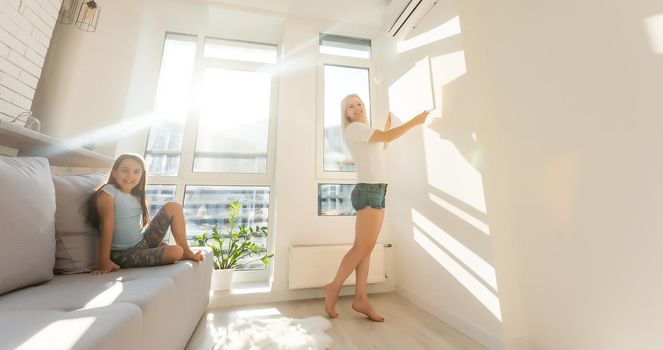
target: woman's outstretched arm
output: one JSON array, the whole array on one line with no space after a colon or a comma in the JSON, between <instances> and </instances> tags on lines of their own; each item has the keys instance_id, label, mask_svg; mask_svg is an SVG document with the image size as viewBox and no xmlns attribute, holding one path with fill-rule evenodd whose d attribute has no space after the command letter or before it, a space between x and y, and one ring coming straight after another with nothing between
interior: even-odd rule
<instances>
[{"instance_id":1,"label":"woman's outstretched arm","mask_svg":"<svg viewBox=\"0 0 663 350\"><path fill-rule=\"evenodd\" d=\"M385 123L384 130L382 131L386 132L390 130L392 125L392 118L393 116L391 112L389 112ZM384 142L383 147L383 149L386 149L388 145L388 142Z\"/></svg>"},{"instance_id":2,"label":"woman's outstretched arm","mask_svg":"<svg viewBox=\"0 0 663 350\"><path fill-rule=\"evenodd\" d=\"M379 130L375 130L371 137L370 136L369 142L380 142L387 143L392 141L398 138L404 134L413 127L424 123L430 111L424 111L411 119L411 120L395 128L383 131Z\"/></svg>"}]
</instances>

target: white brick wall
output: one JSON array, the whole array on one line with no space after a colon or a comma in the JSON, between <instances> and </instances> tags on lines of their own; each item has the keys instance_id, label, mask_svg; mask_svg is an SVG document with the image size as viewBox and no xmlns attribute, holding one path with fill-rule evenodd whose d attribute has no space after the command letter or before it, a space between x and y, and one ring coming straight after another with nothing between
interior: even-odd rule
<instances>
[{"instance_id":1,"label":"white brick wall","mask_svg":"<svg viewBox=\"0 0 663 350\"><path fill-rule=\"evenodd\" d=\"M0 119L11 119L23 111L30 110L32 102L56 21L60 5L60 0L0 0Z\"/></svg>"}]
</instances>

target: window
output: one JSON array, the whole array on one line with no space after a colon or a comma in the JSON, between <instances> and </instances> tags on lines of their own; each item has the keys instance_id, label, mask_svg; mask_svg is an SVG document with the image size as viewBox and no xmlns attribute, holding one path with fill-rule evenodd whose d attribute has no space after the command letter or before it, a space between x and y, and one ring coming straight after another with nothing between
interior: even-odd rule
<instances>
[{"instance_id":1,"label":"window","mask_svg":"<svg viewBox=\"0 0 663 350\"><path fill-rule=\"evenodd\" d=\"M146 185L146 198L148 205L148 211L151 219L167 202L173 201L175 198L176 185Z\"/></svg>"},{"instance_id":2,"label":"window","mask_svg":"<svg viewBox=\"0 0 663 350\"><path fill-rule=\"evenodd\" d=\"M205 42L204 53L205 57L228 59L232 60L265 63L273 64L277 63L277 53L276 46L257 43L237 41L227 40L212 38L206 38Z\"/></svg>"},{"instance_id":3,"label":"window","mask_svg":"<svg viewBox=\"0 0 663 350\"><path fill-rule=\"evenodd\" d=\"M358 58L369 59L371 58L371 41L367 39L355 38L321 33L319 39L320 53L334 55Z\"/></svg>"},{"instance_id":4,"label":"window","mask_svg":"<svg viewBox=\"0 0 663 350\"><path fill-rule=\"evenodd\" d=\"M194 236L210 230L212 225L217 224L224 231L227 220L229 204L236 199L242 204L241 224L268 226L270 205L269 189L273 178L274 122L275 108L275 80L268 68L277 62L277 45L168 33L165 40L152 124L149 131L145 154L148 165L148 198L151 210L156 212L168 199L183 203L187 230L187 238L191 242ZM248 269L265 269L261 262L242 267ZM263 237L259 244L262 249L269 249L268 237Z\"/></svg>"},{"instance_id":5,"label":"window","mask_svg":"<svg viewBox=\"0 0 663 350\"><path fill-rule=\"evenodd\" d=\"M154 175L177 175L180 164L182 149L184 125L189 106L189 98L196 51L196 37L176 34L168 34L165 40L154 111L156 121L150 128L145 157L149 174Z\"/></svg>"},{"instance_id":6,"label":"window","mask_svg":"<svg viewBox=\"0 0 663 350\"><path fill-rule=\"evenodd\" d=\"M317 117L316 174L318 181L318 216L348 216L355 215L349 198L354 185L350 183L356 179L356 165L343 139L341 121L341 100L348 95L356 94L364 101L368 123L372 125L373 101L371 96L373 64L371 57L371 40L327 34L320 34L320 58L318 76L318 101Z\"/></svg>"},{"instance_id":7,"label":"window","mask_svg":"<svg viewBox=\"0 0 663 350\"><path fill-rule=\"evenodd\" d=\"M354 188L355 184L318 184L318 216L345 216L356 215L351 203L351 193Z\"/></svg>"},{"instance_id":8,"label":"window","mask_svg":"<svg viewBox=\"0 0 663 350\"><path fill-rule=\"evenodd\" d=\"M367 116L370 122L369 70L365 68L348 67L325 64L324 69L324 156L324 172L337 171L354 172L356 169L350 153L345 144L342 136L341 117L341 102L344 97L355 92L364 102Z\"/></svg>"},{"instance_id":9,"label":"window","mask_svg":"<svg viewBox=\"0 0 663 350\"><path fill-rule=\"evenodd\" d=\"M271 78L270 74L229 69L207 68L205 72L200 116L193 171L200 172L266 173L267 141L269 121Z\"/></svg>"},{"instance_id":10,"label":"window","mask_svg":"<svg viewBox=\"0 0 663 350\"><path fill-rule=\"evenodd\" d=\"M203 60L202 86L200 106L200 114L195 148L193 168L193 172L254 173L266 174L267 168L269 127L272 98L272 74L261 69L267 64L274 64L277 60L277 46L212 38L206 38L204 45L204 56L209 59Z\"/></svg>"},{"instance_id":11,"label":"window","mask_svg":"<svg viewBox=\"0 0 663 350\"><path fill-rule=\"evenodd\" d=\"M331 179L354 179L356 168L350 153L343 140L341 122L341 100L349 94L357 94L365 104L367 117L371 123L371 75L372 61L370 60L371 42L367 39L354 38L328 34L320 34L320 49L321 57L318 89L319 87L318 113L317 172L318 178Z\"/></svg>"},{"instance_id":12,"label":"window","mask_svg":"<svg viewBox=\"0 0 663 350\"><path fill-rule=\"evenodd\" d=\"M186 219L187 233L188 237L211 231L212 225L217 225L221 233L226 234L229 228L228 213L230 203L237 199L242 205L237 224L249 227L262 226L268 226L269 208L269 187L263 186L186 186L184 202L184 211ZM255 241L259 248L263 250L267 249L267 237L259 237ZM241 267L244 269L255 269L264 268L264 264L260 261ZM255 259L255 256L249 256L239 261L249 261Z\"/></svg>"},{"instance_id":13,"label":"window","mask_svg":"<svg viewBox=\"0 0 663 350\"><path fill-rule=\"evenodd\" d=\"M146 185L146 200L148 204L148 212L150 216L151 220L165 204L175 199L176 189L176 185ZM171 234L170 228L168 232L164 238L166 240L170 240Z\"/></svg>"}]
</instances>

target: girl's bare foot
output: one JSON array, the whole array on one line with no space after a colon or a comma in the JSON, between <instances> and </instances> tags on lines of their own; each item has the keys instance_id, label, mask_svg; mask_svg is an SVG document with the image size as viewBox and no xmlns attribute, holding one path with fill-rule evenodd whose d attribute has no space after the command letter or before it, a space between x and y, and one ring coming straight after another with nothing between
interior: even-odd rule
<instances>
[{"instance_id":1,"label":"girl's bare foot","mask_svg":"<svg viewBox=\"0 0 663 350\"><path fill-rule=\"evenodd\" d=\"M330 318L336 318L340 316L335 310L335 306L338 298L339 289L334 287L331 283L324 286L325 301L325 305L324 307L326 312Z\"/></svg>"},{"instance_id":2,"label":"girl's bare foot","mask_svg":"<svg viewBox=\"0 0 663 350\"><path fill-rule=\"evenodd\" d=\"M201 251L194 252L190 250L188 252L184 251L182 259L185 260L191 260L199 262L203 260L204 260L204 256Z\"/></svg>"},{"instance_id":3,"label":"girl's bare foot","mask_svg":"<svg viewBox=\"0 0 663 350\"><path fill-rule=\"evenodd\" d=\"M353 310L365 314L371 320L375 322L384 322L384 318L374 310L372 306L369 302L367 298L358 298L356 297L353 301L352 306Z\"/></svg>"}]
</instances>

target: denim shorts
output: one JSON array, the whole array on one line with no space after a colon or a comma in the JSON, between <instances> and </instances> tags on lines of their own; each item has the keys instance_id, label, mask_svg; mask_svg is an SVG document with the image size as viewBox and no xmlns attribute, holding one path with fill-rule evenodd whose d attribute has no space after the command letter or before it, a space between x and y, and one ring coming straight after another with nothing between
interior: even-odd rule
<instances>
[{"instance_id":1,"label":"denim shorts","mask_svg":"<svg viewBox=\"0 0 663 350\"><path fill-rule=\"evenodd\" d=\"M359 211L369 206L375 209L381 209L385 208L385 200L387 184L383 183L372 184L366 183L360 183L356 185L351 193L351 199L352 205L355 211Z\"/></svg>"}]
</instances>

